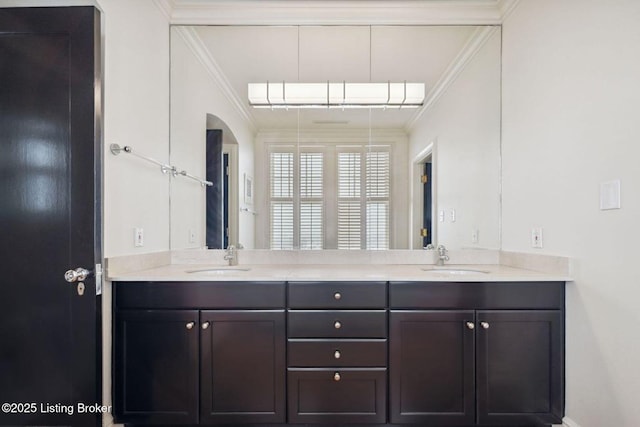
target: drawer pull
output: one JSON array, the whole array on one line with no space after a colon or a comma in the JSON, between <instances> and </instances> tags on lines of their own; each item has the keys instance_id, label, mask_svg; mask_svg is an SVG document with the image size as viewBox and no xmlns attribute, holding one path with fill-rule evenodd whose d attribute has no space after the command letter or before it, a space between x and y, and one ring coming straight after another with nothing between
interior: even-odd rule
<instances>
[{"instance_id":1,"label":"drawer pull","mask_svg":"<svg viewBox=\"0 0 640 427\"><path fill-rule=\"evenodd\" d=\"M195 322L191 321L192 322L188 322L185 326L186 326L186 329L191 330L195 326Z\"/></svg>"},{"instance_id":2,"label":"drawer pull","mask_svg":"<svg viewBox=\"0 0 640 427\"><path fill-rule=\"evenodd\" d=\"M206 321L208 322L204 322L201 326L203 330L205 330L209 328L210 324L210 322Z\"/></svg>"},{"instance_id":3,"label":"drawer pull","mask_svg":"<svg viewBox=\"0 0 640 427\"><path fill-rule=\"evenodd\" d=\"M483 329L488 329L489 327L489 323L487 322L482 322L480 323Z\"/></svg>"},{"instance_id":4,"label":"drawer pull","mask_svg":"<svg viewBox=\"0 0 640 427\"><path fill-rule=\"evenodd\" d=\"M340 381L341 380L341 376L339 372L335 372L333 377L336 382Z\"/></svg>"},{"instance_id":5,"label":"drawer pull","mask_svg":"<svg viewBox=\"0 0 640 427\"><path fill-rule=\"evenodd\" d=\"M340 351L338 350L337 349L334 353L334 358L336 359L340 359L341 355Z\"/></svg>"},{"instance_id":6,"label":"drawer pull","mask_svg":"<svg viewBox=\"0 0 640 427\"><path fill-rule=\"evenodd\" d=\"M473 322L466 322L466 325L468 329L473 330L475 326Z\"/></svg>"},{"instance_id":7,"label":"drawer pull","mask_svg":"<svg viewBox=\"0 0 640 427\"><path fill-rule=\"evenodd\" d=\"M334 299L336 300L340 300L341 298L342 297L340 292L336 292L334 295Z\"/></svg>"},{"instance_id":8,"label":"drawer pull","mask_svg":"<svg viewBox=\"0 0 640 427\"><path fill-rule=\"evenodd\" d=\"M335 329L340 329L342 326L341 322L339 321L335 321L334 326Z\"/></svg>"}]
</instances>

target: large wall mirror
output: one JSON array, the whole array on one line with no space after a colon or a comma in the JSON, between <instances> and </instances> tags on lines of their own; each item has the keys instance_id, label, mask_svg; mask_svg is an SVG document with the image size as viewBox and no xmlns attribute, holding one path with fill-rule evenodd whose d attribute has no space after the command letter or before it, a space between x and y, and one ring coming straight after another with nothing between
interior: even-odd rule
<instances>
[{"instance_id":1,"label":"large wall mirror","mask_svg":"<svg viewBox=\"0 0 640 427\"><path fill-rule=\"evenodd\" d=\"M429 243L446 245L449 249L500 247L500 109L501 31L499 26L173 26L171 30L171 163L215 182L207 190L188 180L171 181L171 249L200 248L222 248L230 244L259 249L421 249ZM425 83L425 104L419 108L322 108L316 109L252 108L248 100L248 84L269 82L358 83L391 82Z\"/></svg>"}]
</instances>

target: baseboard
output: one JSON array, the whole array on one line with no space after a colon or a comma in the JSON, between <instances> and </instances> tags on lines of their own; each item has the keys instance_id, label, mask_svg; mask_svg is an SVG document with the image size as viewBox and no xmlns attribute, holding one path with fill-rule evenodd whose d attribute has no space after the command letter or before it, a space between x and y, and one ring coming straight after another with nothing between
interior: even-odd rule
<instances>
[{"instance_id":1,"label":"baseboard","mask_svg":"<svg viewBox=\"0 0 640 427\"><path fill-rule=\"evenodd\" d=\"M562 426L565 427L581 427L580 425L568 417L564 417Z\"/></svg>"}]
</instances>

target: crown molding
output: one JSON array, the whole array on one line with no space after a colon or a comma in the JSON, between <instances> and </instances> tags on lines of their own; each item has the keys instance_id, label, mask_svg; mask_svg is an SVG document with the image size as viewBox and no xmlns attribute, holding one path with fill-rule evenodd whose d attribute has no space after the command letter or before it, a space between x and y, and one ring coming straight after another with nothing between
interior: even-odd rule
<instances>
[{"instance_id":1,"label":"crown molding","mask_svg":"<svg viewBox=\"0 0 640 427\"><path fill-rule=\"evenodd\" d=\"M254 134L257 127L253 116L248 106L236 92L224 74L222 70L210 53L194 28L184 27L175 27L176 34L180 36L191 50L199 61L204 67L215 83L221 90L226 98L249 127Z\"/></svg>"},{"instance_id":2,"label":"crown molding","mask_svg":"<svg viewBox=\"0 0 640 427\"><path fill-rule=\"evenodd\" d=\"M444 0L434 1L404 0L347 0L343 1L327 0L169 0L172 4L171 23L178 25L382 25L386 24L405 25L494 25L502 22L501 5L514 0Z\"/></svg>"},{"instance_id":3,"label":"crown molding","mask_svg":"<svg viewBox=\"0 0 640 427\"><path fill-rule=\"evenodd\" d=\"M173 10L174 8L174 4L173 0L152 0L155 5L162 13L166 18L168 22L171 22Z\"/></svg>"},{"instance_id":4,"label":"crown molding","mask_svg":"<svg viewBox=\"0 0 640 427\"><path fill-rule=\"evenodd\" d=\"M405 127L406 132L410 133L413 128L424 114L434 107L448 89L491 37L498 30L499 26L483 26L476 29L469 39L464 47L452 61L438 81L427 95L424 104L407 123Z\"/></svg>"},{"instance_id":5,"label":"crown molding","mask_svg":"<svg viewBox=\"0 0 640 427\"><path fill-rule=\"evenodd\" d=\"M500 0L498 5L501 15L501 20L503 23L509 18L520 2L520 0Z\"/></svg>"},{"instance_id":6,"label":"crown molding","mask_svg":"<svg viewBox=\"0 0 640 427\"><path fill-rule=\"evenodd\" d=\"M369 140L369 129L300 129L300 132L296 129L286 128L284 129L264 129L259 131L256 135L256 140L266 143L272 143L276 142L285 143L293 143L298 142L305 143L322 142L367 143ZM372 129L371 136L374 142L380 142L407 141L408 137L404 130L400 128L385 128L383 129Z\"/></svg>"}]
</instances>

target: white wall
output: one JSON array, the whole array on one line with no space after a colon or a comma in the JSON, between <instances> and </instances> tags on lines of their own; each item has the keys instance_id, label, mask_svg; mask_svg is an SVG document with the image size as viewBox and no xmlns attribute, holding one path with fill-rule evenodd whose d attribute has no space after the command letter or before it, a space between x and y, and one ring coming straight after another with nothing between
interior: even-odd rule
<instances>
[{"instance_id":1,"label":"white wall","mask_svg":"<svg viewBox=\"0 0 640 427\"><path fill-rule=\"evenodd\" d=\"M160 168L124 153L114 157L109 151L109 144L131 145L136 151L164 162L168 162L169 150L169 27L168 20L152 0L100 0L104 13L105 60L104 87L104 139L105 143L104 166L104 256L109 257L169 250L169 178L160 172ZM144 228L144 247L134 247L134 227Z\"/></svg>"},{"instance_id":2,"label":"white wall","mask_svg":"<svg viewBox=\"0 0 640 427\"><path fill-rule=\"evenodd\" d=\"M206 176L205 156L207 120L207 114L215 115L226 124L233 133L238 143L238 190L241 196L244 189L243 178L245 173L253 176L254 159L253 134L246 122L237 112L225 96L221 89L177 29L173 27L171 39L171 163L182 169L186 169L189 173L202 177ZM200 248L205 247L206 227L206 194L204 189L193 181L179 178L172 181L171 200L171 249ZM241 211L238 215L238 241L246 248L254 248L254 215ZM196 242L189 243L189 229L196 230ZM242 197L237 197L239 205L244 206Z\"/></svg>"},{"instance_id":3,"label":"white wall","mask_svg":"<svg viewBox=\"0 0 640 427\"><path fill-rule=\"evenodd\" d=\"M475 247L498 249L500 245L500 56L501 43L500 31L496 31L490 38L437 102L415 124L410 135L410 162L414 160L430 143L435 142L434 163L435 172L433 181L436 211L445 210L445 222L439 222L436 215L433 223L437 233L437 243L445 245L449 248ZM412 238L418 235L417 231L421 226L421 219L414 215ZM414 186L417 191L414 195L413 202L421 205L420 186ZM471 238L473 228L479 230L479 242L473 245ZM451 221L451 209L456 210L456 222Z\"/></svg>"},{"instance_id":4,"label":"white wall","mask_svg":"<svg viewBox=\"0 0 640 427\"><path fill-rule=\"evenodd\" d=\"M637 270L640 235L640 200L638 196L640 144L639 106L640 102L640 3L636 0L523 0L503 27L503 250L571 256L576 260L575 282L567 284L566 385L566 415L582 427L634 427L640 424L640 371L636 366L640 358L640 309L640 275ZM612 179L621 179L622 210L599 211L599 184ZM544 227L542 251L530 248L530 229L535 226Z\"/></svg>"}]
</instances>

